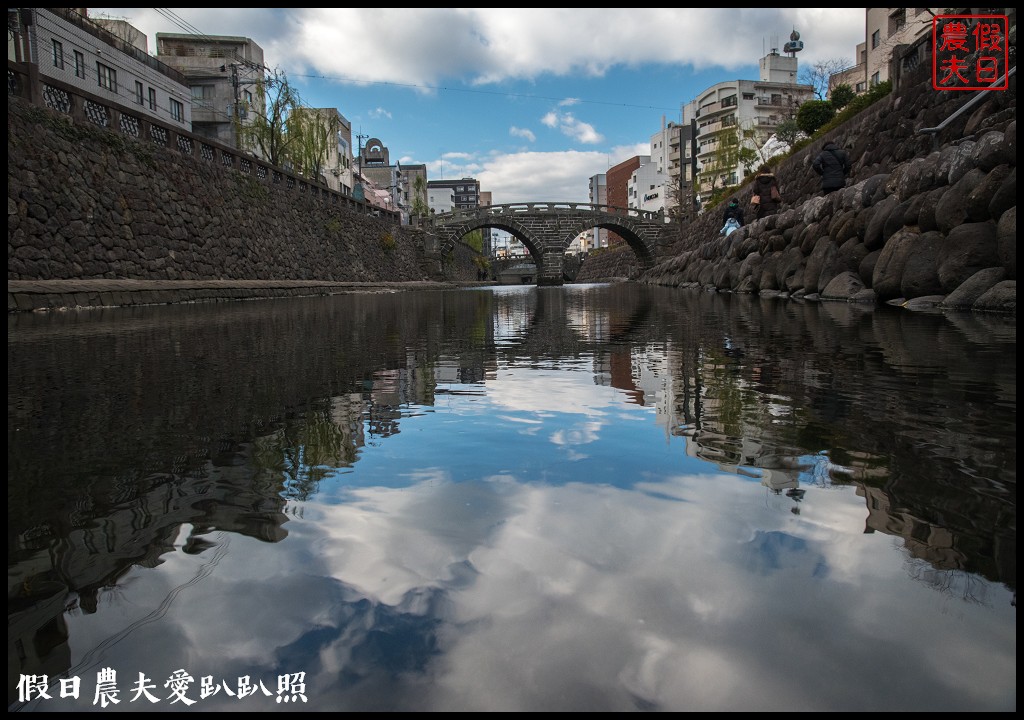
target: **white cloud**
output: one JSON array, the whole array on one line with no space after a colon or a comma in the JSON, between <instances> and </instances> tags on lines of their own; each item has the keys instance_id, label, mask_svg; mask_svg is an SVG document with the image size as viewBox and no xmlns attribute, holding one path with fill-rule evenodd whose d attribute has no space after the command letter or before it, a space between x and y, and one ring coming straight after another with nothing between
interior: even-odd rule
<instances>
[{"instance_id":1,"label":"white cloud","mask_svg":"<svg viewBox=\"0 0 1024 720\"><path fill-rule=\"evenodd\" d=\"M373 119L382 119L380 118L392 119L392 114L383 108L379 107L369 112L369 117Z\"/></svg>"},{"instance_id":2,"label":"white cloud","mask_svg":"<svg viewBox=\"0 0 1024 720\"><path fill-rule=\"evenodd\" d=\"M572 113L564 113L560 114L554 111L550 111L541 118L541 123L550 128L557 128L564 135L584 144L597 144L603 141L604 137L590 124L577 119Z\"/></svg>"},{"instance_id":3,"label":"white cloud","mask_svg":"<svg viewBox=\"0 0 1024 720\"><path fill-rule=\"evenodd\" d=\"M241 14L232 8L190 8L177 28L170 15L143 8L91 8L90 13L125 18L148 35L152 51L156 32L195 32L238 35L259 39L269 66L280 65L295 73L311 71L340 78L433 86L445 78L460 78L483 84L510 78L528 79L577 73L598 77L614 66L635 67L645 63L688 65L697 70L717 67L731 69L748 64L772 47L781 47L794 27L800 31L806 46L800 57L802 64L833 57L852 57L857 43L864 40L864 8L636 8L582 10L567 8L520 9L394 8L252 8ZM565 29L569 27L587 42L565 43ZM434 92L434 87L419 87L422 92Z\"/></svg>"},{"instance_id":4,"label":"white cloud","mask_svg":"<svg viewBox=\"0 0 1024 720\"><path fill-rule=\"evenodd\" d=\"M536 138L535 134L531 131L529 129L512 126L508 132L513 136L524 138L530 142L534 142Z\"/></svg>"}]
</instances>

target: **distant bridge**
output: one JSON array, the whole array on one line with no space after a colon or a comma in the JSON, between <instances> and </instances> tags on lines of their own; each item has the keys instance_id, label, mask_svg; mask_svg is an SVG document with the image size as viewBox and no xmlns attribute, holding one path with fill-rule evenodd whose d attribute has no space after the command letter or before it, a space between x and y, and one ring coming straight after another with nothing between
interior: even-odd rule
<instances>
[{"instance_id":1,"label":"distant bridge","mask_svg":"<svg viewBox=\"0 0 1024 720\"><path fill-rule=\"evenodd\" d=\"M678 236L678 224L668 222L665 213L585 203L536 202L532 203L508 204L457 210L432 216L424 228L437 242L436 249L443 256L469 233L476 229L493 228L507 232L523 243L537 265L537 285L563 285L563 264L567 248L577 236L593 228L602 228L618 233L633 250L644 267L652 265L658 249Z\"/></svg>"}]
</instances>

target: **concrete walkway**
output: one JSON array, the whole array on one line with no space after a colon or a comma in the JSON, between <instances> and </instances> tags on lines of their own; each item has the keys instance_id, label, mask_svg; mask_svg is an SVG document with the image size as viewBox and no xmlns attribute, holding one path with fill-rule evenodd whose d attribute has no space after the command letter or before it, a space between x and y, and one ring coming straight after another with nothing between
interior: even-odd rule
<instances>
[{"instance_id":1,"label":"concrete walkway","mask_svg":"<svg viewBox=\"0 0 1024 720\"><path fill-rule=\"evenodd\" d=\"M336 282L293 280L254 280L242 281L220 280L100 280L85 280L8 281L8 312L81 308L225 301L250 299L329 295L366 292L375 293L396 292L404 290L449 289L479 283L464 283L421 281L407 282Z\"/></svg>"}]
</instances>

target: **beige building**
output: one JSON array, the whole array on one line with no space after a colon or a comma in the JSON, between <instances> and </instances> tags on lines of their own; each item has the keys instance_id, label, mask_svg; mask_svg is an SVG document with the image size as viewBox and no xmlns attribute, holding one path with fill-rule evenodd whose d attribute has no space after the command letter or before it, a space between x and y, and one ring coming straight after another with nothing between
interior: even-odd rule
<instances>
[{"instance_id":1,"label":"beige building","mask_svg":"<svg viewBox=\"0 0 1024 720\"><path fill-rule=\"evenodd\" d=\"M874 85L893 79L894 71L892 64L895 56L899 58L901 46L911 45L932 32L932 20L935 15L950 12L939 8L865 8L865 40L855 48L855 64L829 77L829 91L840 84L846 84L858 94L862 94ZM929 60L928 58L915 55L900 61L914 64Z\"/></svg>"},{"instance_id":2,"label":"beige building","mask_svg":"<svg viewBox=\"0 0 1024 720\"><path fill-rule=\"evenodd\" d=\"M264 78L263 49L247 37L156 33L157 59L183 73L190 89L192 111L191 120L193 133L238 148L235 127L236 120L244 125L252 122L251 108L264 100L259 96L258 85Z\"/></svg>"},{"instance_id":3,"label":"beige building","mask_svg":"<svg viewBox=\"0 0 1024 720\"><path fill-rule=\"evenodd\" d=\"M865 77L868 88L890 79L891 74L890 65L895 50L901 45L910 45L923 36L931 33L933 16L947 11L940 8L866 8L865 50Z\"/></svg>"},{"instance_id":4,"label":"beige building","mask_svg":"<svg viewBox=\"0 0 1024 720\"><path fill-rule=\"evenodd\" d=\"M354 184L354 162L351 143L351 124L336 108L297 108L291 112L294 117L307 117L317 123L325 140L324 149L320 166L320 181L331 189L339 192L346 196L351 196Z\"/></svg>"}]
</instances>

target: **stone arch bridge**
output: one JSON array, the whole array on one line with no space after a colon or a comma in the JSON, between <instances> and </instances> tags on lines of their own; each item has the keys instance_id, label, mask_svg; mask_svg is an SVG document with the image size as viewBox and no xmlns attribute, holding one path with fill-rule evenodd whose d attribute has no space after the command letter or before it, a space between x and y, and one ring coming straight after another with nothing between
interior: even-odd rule
<instances>
[{"instance_id":1,"label":"stone arch bridge","mask_svg":"<svg viewBox=\"0 0 1024 720\"><path fill-rule=\"evenodd\" d=\"M508 232L526 246L537 266L537 285L563 285L563 267L566 251L573 240L582 233L593 228L604 228L620 235L638 257L643 268L651 266L660 249L676 239L679 231L677 223L669 223L663 213L585 203L565 203L538 202L496 205L471 209L463 209L432 216L424 227L434 243L434 249L442 258L471 231L483 228L493 228Z\"/></svg>"}]
</instances>

